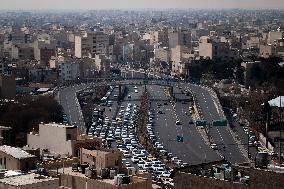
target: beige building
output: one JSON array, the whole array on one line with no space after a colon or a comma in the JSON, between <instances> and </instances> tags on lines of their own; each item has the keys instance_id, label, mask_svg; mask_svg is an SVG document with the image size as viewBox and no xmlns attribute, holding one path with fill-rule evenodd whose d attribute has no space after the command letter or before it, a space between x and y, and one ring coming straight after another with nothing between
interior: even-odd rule
<instances>
[{"instance_id":1,"label":"beige building","mask_svg":"<svg viewBox=\"0 0 284 189\"><path fill-rule=\"evenodd\" d=\"M15 97L16 95L16 84L15 77L13 76L9 76L1 74L0 75L0 98L6 98L10 99Z\"/></svg>"},{"instance_id":2,"label":"beige building","mask_svg":"<svg viewBox=\"0 0 284 189\"><path fill-rule=\"evenodd\" d=\"M268 33L267 44L273 44L278 40L283 38L283 32L279 31L271 31Z\"/></svg>"},{"instance_id":3,"label":"beige building","mask_svg":"<svg viewBox=\"0 0 284 189\"><path fill-rule=\"evenodd\" d=\"M200 38L199 43L199 56L205 58L203 59L210 58L208 59L213 59L213 52L214 54L213 44L210 38L205 36L204 36Z\"/></svg>"},{"instance_id":4,"label":"beige building","mask_svg":"<svg viewBox=\"0 0 284 189\"><path fill-rule=\"evenodd\" d=\"M269 45L261 44L259 49L260 53L259 51L259 56L264 58L268 58L273 55L275 54L275 47L271 45Z\"/></svg>"},{"instance_id":5,"label":"beige building","mask_svg":"<svg viewBox=\"0 0 284 189\"><path fill-rule=\"evenodd\" d=\"M102 142L100 138L96 138L85 136L78 135L78 128L75 126L66 125L53 123L45 124L41 123L39 126L39 132L32 132L27 135L27 144L29 148L36 149L40 147L41 151L45 149L52 153L56 154L73 156L77 156L80 152L80 148L93 148L100 149L102 145Z\"/></svg>"},{"instance_id":6,"label":"beige building","mask_svg":"<svg viewBox=\"0 0 284 189\"><path fill-rule=\"evenodd\" d=\"M104 55L95 55L95 67L97 71L101 71L105 73L109 72L110 70L110 59Z\"/></svg>"},{"instance_id":7,"label":"beige building","mask_svg":"<svg viewBox=\"0 0 284 189\"><path fill-rule=\"evenodd\" d=\"M116 170L120 170L122 166L122 154L120 151L114 150L106 150L108 149L100 150L90 150L82 148L80 152L80 164L87 163L95 169L96 169L99 174L101 170L105 168L115 168Z\"/></svg>"},{"instance_id":8,"label":"beige building","mask_svg":"<svg viewBox=\"0 0 284 189\"><path fill-rule=\"evenodd\" d=\"M89 32L82 35L76 35L75 38L75 55L77 58L88 57L93 57L96 55L108 54L109 38L110 37L106 34L100 31L95 31L93 32Z\"/></svg>"},{"instance_id":9,"label":"beige building","mask_svg":"<svg viewBox=\"0 0 284 189\"><path fill-rule=\"evenodd\" d=\"M33 44L14 44L16 45L12 45L11 51L11 55L13 59L19 60L23 60L30 59L30 60L34 59L34 49Z\"/></svg>"},{"instance_id":10,"label":"beige building","mask_svg":"<svg viewBox=\"0 0 284 189\"><path fill-rule=\"evenodd\" d=\"M190 63L191 60L194 59L195 56L193 51L187 47L178 45L174 48L171 49L171 53L172 71L176 74L185 74L186 72L186 64Z\"/></svg>"},{"instance_id":11,"label":"beige building","mask_svg":"<svg viewBox=\"0 0 284 189\"><path fill-rule=\"evenodd\" d=\"M53 55L54 57L55 55L55 48L54 41L50 41L49 39L47 40L38 40L34 42L34 58L42 64L42 65L47 66L48 66L49 61Z\"/></svg>"},{"instance_id":12,"label":"beige building","mask_svg":"<svg viewBox=\"0 0 284 189\"><path fill-rule=\"evenodd\" d=\"M0 147L0 167L5 169L12 170L18 170L27 171L35 168L36 166L36 157L19 148L3 145L1 146Z\"/></svg>"},{"instance_id":13,"label":"beige building","mask_svg":"<svg viewBox=\"0 0 284 189\"><path fill-rule=\"evenodd\" d=\"M157 61L163 61L169 63L170 59L170 52L168 48L166 47L162 47L164 48L158 48L154 49L154 60Z\"/></svg>"},{"instance_id":14,"label":"beige building","mask_svg":"<svg viewBox=\"0 0 284 189\"><path fill-rule=\"evenodd\" d=\"M31 173L27 174L18 173L13 171L7 171L4 175L2 172L2 179L0 176L0 188L3 189L58 189L59 187L59 179L57 178L53 178Z\"/></svg>"}]
</instances>

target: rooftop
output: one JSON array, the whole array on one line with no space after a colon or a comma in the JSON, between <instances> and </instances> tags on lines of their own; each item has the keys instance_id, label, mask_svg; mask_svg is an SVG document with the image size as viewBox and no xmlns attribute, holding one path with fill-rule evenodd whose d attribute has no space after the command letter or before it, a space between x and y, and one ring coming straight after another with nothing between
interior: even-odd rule
<instances>
[{"instance_id":1,"label":"rooftop","mask_svg":"<svg viewBox=\"0 0 284 189\"><path fill-rule=\"evenodd\" d=\"M35 156L30 154L23 150L19 148L9 146L5 145L1 145L3 146L0 146L0 151L5 152L7 154L8 154L17 159L22 159L35 157Z\"/></svg>"},{"instance_id":2,"label":"rooftop","mask_svg":"<svg viewBox=\"0 0 284 189\"><path fill-rule=\"evenodd\" d=\"M0 178L0 183L3 183L7 185L16 186L20 186L32 184L45 182L50 181L56 180L56 178L47 177L38 175L38 174L31 173L29 174L25 174L12 176L1 179Z\"/></svg>"},{"instance_id":3,"label":"rooftop","mask_svg":"<svg viewBox=\"0 0 284 189\"><path fill-rule=\"evenodd\" d=\"M67 125L60 123L56 123L55 122L46 124L41 123L41 125L48 126L58 127L65 128L74 128L78 127L74 125L69 125L65 124Z\"/></svg>"}]
</instances>

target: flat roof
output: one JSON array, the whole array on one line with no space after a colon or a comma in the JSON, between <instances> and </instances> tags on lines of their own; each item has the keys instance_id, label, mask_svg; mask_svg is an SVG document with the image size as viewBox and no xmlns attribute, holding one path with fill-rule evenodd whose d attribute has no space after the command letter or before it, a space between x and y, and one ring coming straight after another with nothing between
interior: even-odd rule
<instances>
[{"instance_id":1,"label":"flat roof","mask_svg":"<svg viewBox=\"0 0 284 189\"><path fill-rule=\"evenodd\" d=\"M35 156L30 154L23 150L19 148L9 146L5 145L1 145L3 146L0 146L0 151L4 152L9 155L10 155L15 158L18 159L22 159L35 157Z\"/></svg>"},{"instance_id":2,"label":"flat roof","mask_svg":"<svg viewBox=\"0 0 284 189\"><path fill-rule=\"evenodd\" d=\"M41 123L41 125L47 126L45 125L50 126L56 127L69 128L76 128L78 127L74 125L70 125L59 123L46 123L48 124Z\"/></svg>"},{"instance_id":3,"label":"flat roof","mask_svg":"<svg viewBox=\"0 0 284 189\"><path fill-rule=\"evenodd\" d=\"M0 183L3 183L7 185L16 186L21 186L28 185L32 184L45 182L57 180L57 178L48 177L37 175L39 174L29 173L31 174L27 174L12 176L8 177L1 179L0 178Z\"/></svg>"}]
</instances>

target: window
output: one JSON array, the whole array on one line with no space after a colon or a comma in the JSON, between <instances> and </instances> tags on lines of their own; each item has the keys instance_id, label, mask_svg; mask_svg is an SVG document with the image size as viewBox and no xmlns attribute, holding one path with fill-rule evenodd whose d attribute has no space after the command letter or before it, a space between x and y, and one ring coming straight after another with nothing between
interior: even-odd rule
<instances>
[{"instance_id":1,"label":"window","mask_svg":"<svg viewBox=\"0 0 284 189\"><path fill-rule=\"evenodd\" d=\"M67 134L66 136L66 140L71 140L71 134Z\"/></svg>"}]
</instances>

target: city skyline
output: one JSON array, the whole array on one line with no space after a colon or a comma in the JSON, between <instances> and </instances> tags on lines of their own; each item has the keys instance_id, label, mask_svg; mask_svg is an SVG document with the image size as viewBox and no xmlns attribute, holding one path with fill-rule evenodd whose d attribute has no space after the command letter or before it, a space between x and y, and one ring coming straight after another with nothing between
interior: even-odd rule
<instances>
[{"instance_id":1,"label":"city skyline","mask_svg":"<svg viewBox=\"0 0 284 189\"><path fill-rule=\"evenodd\" d=\"M144 9L148 8L155 9L166 9L170 8L177 9L186 9L190 8L195 9L230 9L234 8L253 9L284 9L284 1L280 0L272 0L268 1L264 0L216 0L213 4L211 0L203 0L197 2L193 0L178 0L174 1L170 0L157 0L153 1L147 0L122 0L118 1L112 0L98 0L100 1L84 0L79 1L77 0L69 0L67 5L66 1L60 0L41 1L33 0L18 1L14 0L6 1L1 0L1 10L7 9L11 10L42 9L42 10L49 9L134 9Z\"/></svg>"}]
</instances>

